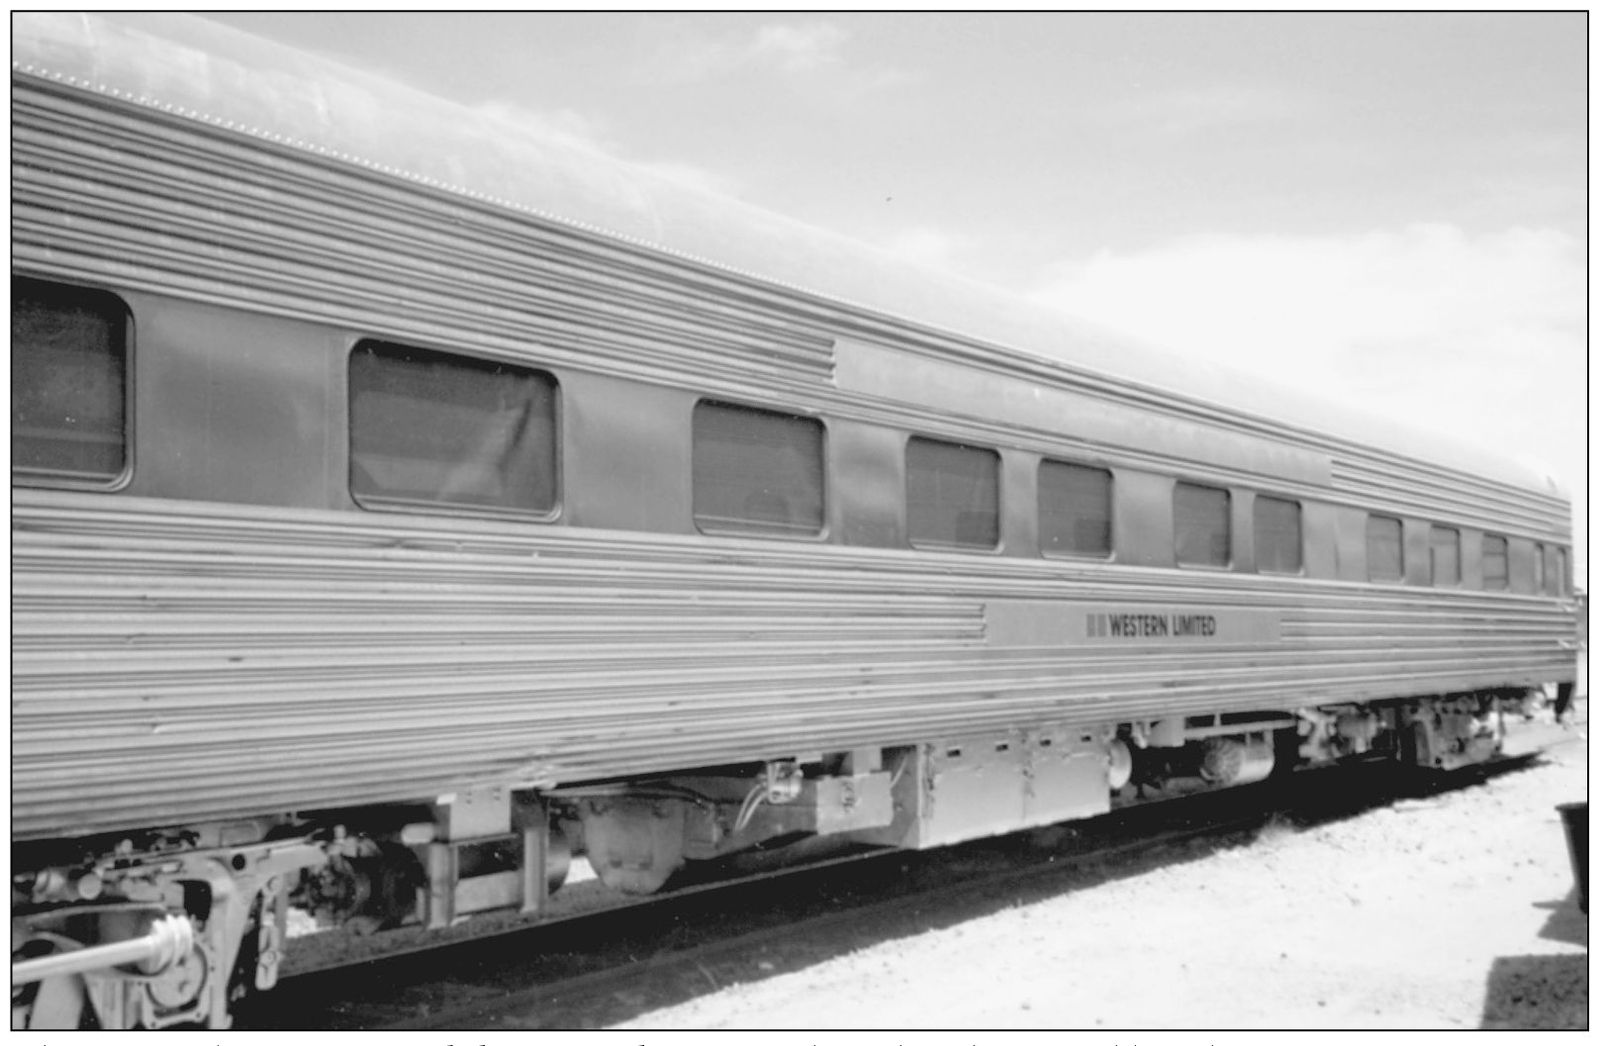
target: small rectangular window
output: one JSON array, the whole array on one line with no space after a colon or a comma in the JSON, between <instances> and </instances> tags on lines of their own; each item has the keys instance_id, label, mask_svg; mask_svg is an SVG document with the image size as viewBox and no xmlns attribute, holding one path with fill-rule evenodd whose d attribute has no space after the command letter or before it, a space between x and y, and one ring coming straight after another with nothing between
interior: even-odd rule
<instances>
[{"instance_id":1,"label":"small rectangular window","mask_svg":"<svg viewBox=\"0 0 1604 1046\"><path fill-rule=\"evenodd\" d=\"M1487 590L1503 590L1508 588L1508 555L1507 538L1484 534L1482 558L1483 588Z\"/></svg>"},{"instance_id":2,"label":"small rectangular window","mask_svg":"<svg viewBox=\"0 0 1604 1046\"><path fill-rule=\"evenodd\" d=\"M1559 595L1569 595L1572 591L1573 580L1569 563L1569 549L1561 547L1556 549L1555 593Z\"/></svg>"},{"instance_id":3,"label":"small rectangular window","mask_svg":"<svg viewBox=\"0 0 1604 1046\"><path fill-rule=\"evenodd\" d=\"M1175 552L1177 564L1185 566L1228 567L1230 562L1231 540L1229 491L1177 481L1173 496Z\"/></svg>"},{"instance_id":4,"label":"small rectangular window","mask_svg":"<svg viewBox=\"0 0 1604 1046\"><path fill-rule=\"evenodd\" d=\"M1536 543L1534 561L1535 567L1535 591L1540 594L1548 591L1548 577L1552 572L1552 563L1548 547L1541 543Z\"/></svg>"},{"instance_id":5,"label":"small rectangular window","mask_svg":"<svg viewBox=\"0 0 1604 1046\"><path fill-rule=\"evenodd\" d=\"M351 494L363 504L453 506L544 514L555 512L557 501L556 415L558 387L550 375L517 365L368 340L357 345L349 360Z\"/></svg>"},{"instance_id":6,"label":"small rectangular window","mask_svg":"<svg viewBox=\"0 0 1604 1046\"><path fill-rule=\"evenodd\" d=\"M906 446L906 493L909 541L915 545L993 549L999 542L1000 458L996 451L913 436Z\"/></svg>"},{"instance_id":7,"label":"small rectangular window","mask_svg":"<svg viewBox=\"0 0 1604 1046\"><path fill-rule=\"evenodd\" d=\"M1544 570L1542 591L1547 594L1560 595L1564 593L1564 580L1562 576L1564 550L1557 545L1544 545Z\"/></svg>"},{"instance_id":8,"label":"small rectangular window","mask_svg":"<svg viewBox=\"0 0 1604 1046\"><path fill-rule=\"evenodd\" d=\"M12 462L14 479L50 478L103 483L121 476L127 461L127 430L129 314L123 300L108 292L13 276L11 332Z\"/></svg>"},{"instance_id":9,"label":"small rectangular window","mask_svg":"<svg viewBox=\"0 0 1604 1046\"><path fill-rule=\"evenodd\" d=\"M1107 470L1043 459L1038 470L1039 528L1041 548L1044 553L1106 557L1111 554L1112 476Z\"/></svg>"},{"instance_id":10,"label":"small rectangular window","mask_svg":"<svg viewBox=\"0 0 1604 1046\"><path fill-rule=\"evenodd\" d=\"M745 532L787 536L808 536L822 533L824 522L824 425L817 419L707 401L697 403L693 415L693 517L698 528L707 532Z\"/></svg>"},{"instance_id":11,"label":"small rectangular window","mask_svg":"<svg viewBox=\"0 0 1604 1046\"><path fill-rule=\"evenodd\" d=\"M1430 529L1431 582L1433 586L1446 587L1457 586L1460 582L1460 531L1456 528L1434 525Z\"/></svg>"},{"instance_id":12,"label":"small rectangular window","mask_svg":"<svg viewBox=\"0 0 1604 1046\"><path fill-rule=\"evenodd\" d=\"M1401 520L1373 515L1366 518L1366 543L1368 578L1372 581L1401 581L1404 574L1404 559Z\"/></svg>"},{"instance_id":13,"label":"small rectangular window","mask_svg":"<svg viewBox=\"0 0 1604 1046\"><path fill-rule=\"evenodd\" d=\"M1254 539L1258 571L1274 573L1299 573L1302 568L1301 504L1293 501L1259 495L1254 499Z\"/></svg>"}]
</instances>

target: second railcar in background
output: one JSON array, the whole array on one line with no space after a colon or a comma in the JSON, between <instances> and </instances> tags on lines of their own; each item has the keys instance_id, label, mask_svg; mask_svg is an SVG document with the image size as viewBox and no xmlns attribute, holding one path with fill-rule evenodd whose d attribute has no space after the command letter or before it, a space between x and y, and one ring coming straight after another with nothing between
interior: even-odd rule
<instances>
[{"instance_id":1,"label":"second railcar in background","mask_svg":"<svg viewBox=\"0 0 1604 1046\"><path fill-rule=\"evenodd\" d=\"M624 895L662 890L686 867L797 839L923 848L1107 811L1144 785L1244 783L1302 765L1362 755L1451 768L1495 753L1500 707L1574 675L1568 504L1548 478L1200 365L1143 353L996 293L904 269L846 241L539 141L512 126L197 20L41 14L16 18L13 57L13 1016L22 1026L228 1024L231 1000L276 983L292 904L333 925L442 925L507 907L542 916L572 859Z\"/></svg>"}]
</instances>

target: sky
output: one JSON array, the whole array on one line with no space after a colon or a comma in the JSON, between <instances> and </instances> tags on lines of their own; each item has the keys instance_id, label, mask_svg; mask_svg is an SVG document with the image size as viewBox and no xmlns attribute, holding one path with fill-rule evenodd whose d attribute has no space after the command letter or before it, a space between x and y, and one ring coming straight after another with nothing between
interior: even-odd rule
<instances>
[{"instance_id":1,"label":"sky","mask_svg":"<svg viewBox=\"0 0 1604 1046\"><path fill-rule=\"evenodd\" d=\"M1578 569L1586 566L1586 14L1357 14L312 14L217 14L211 18L477 108L502 112L541 131L981 282L990 283L1179 352L1203 356L1503 453L1547 472L1569 489L1576 510Z\"/></svg>"}]
</instances>

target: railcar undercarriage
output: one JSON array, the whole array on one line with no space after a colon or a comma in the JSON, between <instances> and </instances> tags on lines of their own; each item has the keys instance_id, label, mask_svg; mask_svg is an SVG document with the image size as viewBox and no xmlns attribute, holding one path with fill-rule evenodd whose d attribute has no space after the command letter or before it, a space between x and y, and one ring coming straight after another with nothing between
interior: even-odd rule
<instances>
[{"instance_id":1,"label":"railcar undercarriage","mask_svg":"<svg viewBox=\"0 0 1604 1046\"><path fill-rule=\"evenodd\" d=\"M494 787L439 797L432 804L286 816L16 848L13 887L13 1028L228 1026L231 1003L275 985L288 941L287 918L293 904L326 925L362 935L409 923L437 930L483 912L511 909L538 920L581 857L607 889L634 896L672 888L678 877L734 857L803 840L914 850L1102 814L1115 806L1265 780L1275 773L1342 759L1386 759L1440 771L1485 761L1500 751L1503 713L1522 709L1529 692L1511 689L1382 703L1330 705L1287 713L1235 713L1112 723L1099 727L1047 726L909 745L806 754L790 759L530 792Z\"/></svg>"}]
</instances>

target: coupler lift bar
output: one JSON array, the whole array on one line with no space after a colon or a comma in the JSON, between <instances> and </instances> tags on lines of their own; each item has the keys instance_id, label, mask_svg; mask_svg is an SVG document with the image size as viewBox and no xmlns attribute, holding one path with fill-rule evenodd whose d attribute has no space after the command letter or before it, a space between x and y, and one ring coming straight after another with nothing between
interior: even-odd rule
<instances>
[{"instance_id":1,"label":"coupler lift bar","mask_svg":"<svg viewBox=\"0 0 1604 1046\"><path fill-rule=\"evenodd\" d=\"M188 917L169 915L157 921L144 936L62 952L14 963L10 968L13 986L55 977L92 972L126 964L140 963L147 973L158 973L188 954L195 946L194 926Z\"/></svg>"}]
</instances>

